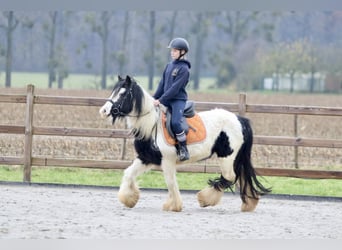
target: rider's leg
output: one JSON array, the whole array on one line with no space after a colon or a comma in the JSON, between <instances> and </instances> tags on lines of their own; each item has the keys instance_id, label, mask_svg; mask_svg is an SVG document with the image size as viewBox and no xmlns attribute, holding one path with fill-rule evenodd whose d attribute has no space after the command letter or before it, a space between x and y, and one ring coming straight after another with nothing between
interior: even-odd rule
<instances>
[{"instance_id":1,"label":"rider's leg","mask_svg":"<svg viewBox=\"0 0 342 250\"><path fill-rule=\"evenodd\" d=\"M189 159L189 155L188 150L186 144L186 135L184 130L181 124L181 122L183 118L184 109L186 102L185 100L176 100L171 103L171 127L175 135L178 142L177 149L177 153L180 161L184 161Z\"/></svg>"},{"instance_id":2,"label":"rider's leg","mask_svg":"<svg viewBox=\"0 0 342 250\"><path fill-rule=\"evenodd\" d=\"M186 144L186 136L184 130L179 134L176 134L176 138L178 142L178 151L177 153L180 161L184 161L189 159L190 157Z\"/></svg>"}]
</instances>

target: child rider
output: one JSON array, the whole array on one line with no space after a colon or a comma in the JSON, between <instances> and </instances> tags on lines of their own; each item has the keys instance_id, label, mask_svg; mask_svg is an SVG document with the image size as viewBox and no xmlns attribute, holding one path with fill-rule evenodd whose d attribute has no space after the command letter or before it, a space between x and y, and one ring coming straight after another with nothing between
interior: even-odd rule
<instances>
[{"instance_id":1,"label":"child rider","mask_svg":"<svg viewBox=\"0 0 342 250\"><path fill-rule=\"evenodd\" d=\"M169 44L170 52L172 61L167 64L165 68L161 79L157 89L154 95L154 105L157 106L161 103L171 111L171 128L176 137L178 143L177 154L180 161L188 160L190 156L186 144L186 135L181 125L185 105L188 98L186 90L186 86L189 81L191 65L189 61L184 58L189 49L189 43L183 38L174 38Z\"/></svg>"}]
</instances>

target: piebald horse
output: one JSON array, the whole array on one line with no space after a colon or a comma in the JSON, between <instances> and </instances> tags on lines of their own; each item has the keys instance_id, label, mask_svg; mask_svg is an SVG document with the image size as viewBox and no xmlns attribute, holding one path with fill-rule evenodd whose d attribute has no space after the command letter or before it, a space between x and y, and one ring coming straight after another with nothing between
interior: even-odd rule
<instances>
[{"instance_id":1,"label":"piebald horse","mask_svg":"<svg viewBox=\"0 0 342 250\"><path fill-rule=\"evenodd\" d=\"M200 207L213 206L218 204L225 190L237 183L242 201L241 211L253 211L257 206L260 195L269 193L271 189L265 187L258 181L255 170L251 162L251 152L253 141L253 133L248 119L222 109L216 109L197 113L202 120L206 130L206 138L199 143L189 144L188 148L190 155L190 159L184 162L178 162L175 146L166 143L163 133L161 115L162 111L160 107L154 107L153 97L145 90L130 76L123 78L119 76L111 94L99 111L102 118L111 117L113 125L117 119L127 119L127 123L134 137L134 145L137 156L130 166L124 170L121 184L118 193L118 198L125 206L132 208L138 203L140 192L136 180L138 176L154 167L161 168L168 188L168 197L163 206L163 211L182 211L182 201L176 177L177 165L194 162L209 158L216 153L221 171L220 177L208 181L208 186L196 194Z\"/></svg>"}]
</instances>

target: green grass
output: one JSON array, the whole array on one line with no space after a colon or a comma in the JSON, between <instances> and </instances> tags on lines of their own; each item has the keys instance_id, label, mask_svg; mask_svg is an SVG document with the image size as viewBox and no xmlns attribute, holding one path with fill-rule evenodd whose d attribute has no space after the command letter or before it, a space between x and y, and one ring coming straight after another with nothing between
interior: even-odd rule
<instances>
[{"instance_id":1,"label":"green grass","mask_svg":"<svg viewBox=\"0 0 342 250\"><path fill-rule=\"evenodd\" d=\"M21 88L25 87L29 84L33 84L36 88L40 88L45 89L48 85L48 74L43 72L12 72L11 79L12 84L10 85L13 87L17 87ZM100 76L96 76L92 74L70 74L64 81L64 89L94 89L99 88L100 80ZM212 88L215 82L215 77L202 77L200 80L200 91L207 91L211 92L220 91L221 93L222 89L217 91L216 88ZM146 90L148 87L148 80L147 76L132 75ZM108 87L112 86L117 80L117 76L108 76L107 81ZM5 78L5 74L0 72L0 87L4 87ZM159 81L160 77L156 75L154 79L154 88L155 90ZM190 92L192 89L192 82L190 82L188 89ZM57 84L56 81L53 85L53 88L57 88Z\"/></svg>"},{"instance_id":2,"label":"green grass","mask_svg":"<svg viewBox=\"0 0 342 250\"><path fill-rule=\"evenodd\" d=\"M11 87L24 87L29 84L33 84L37 88L43 88L43 89L48 87L48 73L24 72L13 72L11 76L12 80L10 81L12 82ZM64 89L95 89L96 87L95 82L100 82L100 78L98 76L87 74L70 74L69 77L64 80ZM0 87L4 87L5 78L5 74L0 74ZM108 83L109 85L112 81L109 76L108 78ZM57 84L56 81L53 85L53 88L57 88Z\"/></svg>"},{"instance_id":3,"label":"green grass","mask_svg":"<svg viewBox=\"0 0 342 250\"><path fill-rule=\"evenodd\" d=\"M75 184L78 185L119 186L121 181L123 171L119 170L86 169L80 168L65 168L43 167L32 167L31 182L44 183ZM341 180L329 179L305 179L282 177L264 177L258 179L267 187L272 187L274 194L306 195L323 196L342 197L342 184ZM218 174L178 173L177 178L181 190L200 190L206 186L208 179L218 177ZM162 173L158 171L151 171L144 174L138 178L140 188L157 188L166 189L166 187ZM0 180L5 181L13 181L18 182L22 181L23 175L23 171L22 167L12 166L0 166Z\"/></svg>"}]
</instances>

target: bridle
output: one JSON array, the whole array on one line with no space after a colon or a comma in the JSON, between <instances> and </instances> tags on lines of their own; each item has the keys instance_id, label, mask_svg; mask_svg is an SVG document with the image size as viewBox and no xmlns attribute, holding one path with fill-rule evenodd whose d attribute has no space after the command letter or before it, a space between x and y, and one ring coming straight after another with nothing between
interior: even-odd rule
<instances>
[{"instance_id":1,"label":"bridle","mask_svg":"<svg viewBox=\"0 0 342 250\"><path fill-rule=\"evenodd\" d=\"M139 115L130 115L129 113L125 113L121 111L121 108L123 104L126 100L128 95L125 95L122 99L120 103L116 102L115 103L112 99L108 99L106 100L113 104L112 105L111 111L109 115L127 116L130 117L140 117L148 115L152 110L152 109L143 114ZM129 95L133 100L132 88L132 86L129 90Z\"/></svg>"},{"instance_id":2,"label":"bridle","mask_svg":"<svg viewBox=\"0 0 342 250\"><path fill-rule=\"evenodd\" d=\"M154 110L152 109L156 109L159 111L158 113L160 117L160 112L161 112L159 107L152 106L151 109L142 114L136 115L131 115L122 111L121 110L122 107L125 101L129 98L133 101L133 95L132 88L131 86L125 96L122 97L122 99L115 102L111 99L105 99L109 102L112 103L111 113L107 116L111 115L113 116L132 117L136 118L143 117L149 114ZM157 143L156 145L157 139L157 125L158 121L153 125L152 132L154 129L154 143L151 145L153 146L155 150L159 150ZM136 136L139 134L137 129L132 129L130 133L130 135Z\"/></svg>"}]
</instances>

